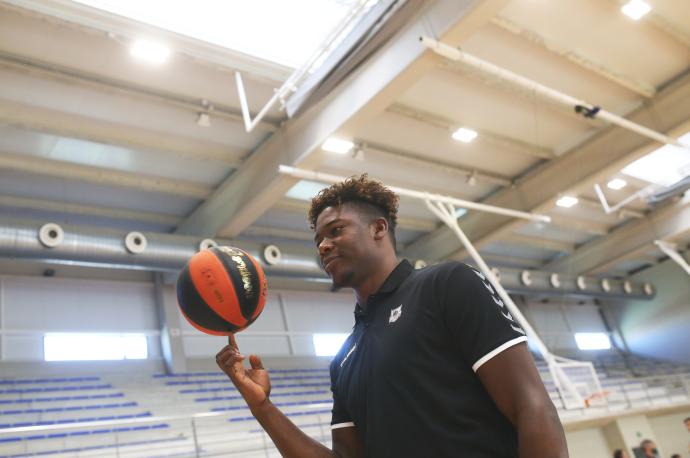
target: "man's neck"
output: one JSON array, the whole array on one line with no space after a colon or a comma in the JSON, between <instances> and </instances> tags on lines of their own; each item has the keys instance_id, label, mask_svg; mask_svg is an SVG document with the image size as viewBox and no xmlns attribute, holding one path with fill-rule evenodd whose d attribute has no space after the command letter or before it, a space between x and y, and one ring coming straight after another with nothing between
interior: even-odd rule
<instances>
[{"instance_id":1,"label":"man's neck","mask_svg":"<svg viewBox=\"0 0 690 458\"><path fill-rule=\"evenodd\" d=\"M378 291L386 280L397 266L399 262L394 253L393 255L385 257L376 268L376 269L373 273L363 280L362 284L356 287L353 287L358 304L364 309L366 308L369 297Z\"/></svg>"}]
</instances>

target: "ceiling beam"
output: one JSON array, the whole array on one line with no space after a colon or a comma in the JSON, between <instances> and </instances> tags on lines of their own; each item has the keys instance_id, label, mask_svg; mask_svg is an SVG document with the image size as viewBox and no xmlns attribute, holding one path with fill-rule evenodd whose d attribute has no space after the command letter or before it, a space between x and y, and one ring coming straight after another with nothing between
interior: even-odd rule
<instances>
[{"instance_id":1,"label":"ceiling beam","mask_svg":"<svg viewBox=\"0 0 690 458\"><path fill-rule=\"evenodd\" d=\"M581 196L578 196L579 203L592 209L597 210L601 212L602 216L605 216L606 214L600 201L599 200ZM626 217L638 218L642 218L645 216L644 212L627 208L623 208L609 215L617 215L620 219L624 219Z\"/></svg>"},{"instance_id":2,"label":"ceiling beam","mask_svg":"<svg viewBox=\"0 0 690 458\"><path fill-rule=\"evenodd\" d=\"M606 261L590 271L590 273L594 275L604 273L610 273L619 272L622 270L616 267L621 263L629 261L638 260L643 263L652 264L656 264L658 260L645 254L653 248L653 244L644 246L638 247L613 259Z\"/></svg>"},{"instance_id":3,"label":"ceiling beam","mask_svg":"<svg viewBox=\"0 0 690 458\"><path fill-rule=\"evenodd\" d=\"M36 73L40 75L57 79L73 84L81 84L112 92L113 91L135 98L149 100L188 110L195 113L205 110L207 106L212 108L211 113L213 117L222 118L237 123L244 123L241 110L215 101L189 97L130 82L123 81L52 63L42 61L25 56L21 56L0 50L0 64L26 72ZM265 117L256 125L260 129L271 132L276 130L280 122L278 118Z\"/></svg>"},{"instance_id":4,"label":"ceiling beam","mask_svg":"<svg viewBox=\"0 0 690 458\"><path fill-rule=\"evenodd\" d=\"M690 48L690 35L677 27L660 14L653 8L645 17L643 20L648 21L653 26L677 42ZM622 6L630 0L610 0L617 5Z\"/></svg>"},{"instance_id":5,"label":"ceiling beam","mask_svg":"<svg viewBox=\"0 0 690 458\"><path fill-rule=\"evenodd\" d=\"M603 181L631 162L659 147L659 145L623 129L609 125L561 156L546 163L518 180L513 188L502 189L481 203L536 213L549 212L553 207L554 198L560 194L577 194L590 190L594 183ZM656 122L659 130L674 136L684 133L690 123L690 73L686 73L659 92L652 101L627 116L633 122L646 122L653 118ZM463 218L463 230L478 248L507 233L513 232L525 223L521 220L510 219L500 216L477 212L471 212ZM466 254L453 234L446 227L442 227L433 234L421 238L406 249L412 258L423 255L430 259L464 258ZM665 113L660 118L657 113Z\"/></svg>"},{"instance_id":6,"label":"ceiling beam","mask_svg":"<svg viewBox=\"0 0 690 458\"><path fill-rule=\"evenodd\" d=\"M510 234L499 239L499 240L510 244L525 245L532 247L548 250L561 252L568 253L575 251L575 244L551 239L528 236L520 234Z\"/></svg>"},{"instance_id":7,"label":"ceiling beam","mask_svg":"<svg viewBox=\"0 0 690 458\"><path fill-rule=\"evenodd\" d=\"M258 237L280 238L312 242L314 241L314 236L311 231L303 230L256 226L251 226L242 231L241 235L246 235Z\"/></svg>"},{"instance_id":8,"label":"ceiling beam","mask_svg":"<svg viewBox=\"0 0 690 458\"><path fill-rule=\"evenodd\" d=\"M521 99L523 103L546 107L552 115L559 116L579 124L588 126L592 128L601 128L603 122L597 119L583 117L575 114L573 110L567 110L563 104L559 104L549 99L536 95L533 91L529 91L508 82L502 82L496 83L496 79L487 78L483 73L478 70L469 67L462 63L443 58L437 63L437 68L450 74L456 79L458 84L466 84L469 79L490 87L494 90L499 89L509 95ZM513 104L517 101L511 101ZM559 156L558 152L554 153Z\"/></svg>"},{"instance_id":9,"label":"ceiling beam","mask_svg":"<svg viewBox=\"0 0 690 458\"><path fill-rule=\"evenodd\" d=\"M335 133L352 137L364 125L382 112L404 91L435 66L436 61L418 39L432 27L446 42L459 44L482 26L501 8L507 4L508 0L440 0L433 2L418 0L408 0L398 12L414 11L414 19L328 96L303 114L288 121L256 150L239 169L222 184L212 198L202 204L178 228L179 233L212 236L234 237L279 200L297 180L278 173L278 165L284 165L312 169L318 167L322 157L314 153L327 138Z\"/></svg>"},{"instance_id":10,"label":"ceiling beam","mask_svg":"<svg viewBox=\"0 0 690 458\"><path fill-rule=\"evenodd\" d=\"M511 178L486 171L466 168L453 164L429 158L423 158L415 153L363 140L354 139L355 144L360 145L367 155L378 156L388 161L393 161L399 164L405 164L417 170L425 169L432 173L440 173L456 175L464 180L474 177L477 182L495 186L505 187L512 184Z\"/></svg>"},{"instance_id":11,"label":"ceiling beam","mask_svg":"<svg viewBox=\"0 0 690 458\"><path fill-rule=\"evenodd\" d=\"M239 167L241 160L248 152L223 145L149 130L37 106L28 105L0 99L0 123L29 130L60 136L129 148L136 150L158 152L201 161L215 161L230 167Z\"/></svg>"},{"instance_id":12,"label":"ceiling beam","mask_svg":"<svg viewBox=\"0 0 690 458\"><path fill-rule=\"evenodd\" d=\"M488 263L490 267L509 267L532 268L539 268L543 263L541 260L528 258L481 253L480 252L481 257ZM474 264L473 260L466 257L465 261L470 264Z\"/></svg>"},{"instance_id":13,"label":"ceiling beam","mask_svg":"<svg viewBox=\"0 0 690 458\"><path fill-rule=\"evenodd\" d=\"M432 231L438 227L438 223L434 220L428 220L424 219L407 217L398 215L397 223L397 227L403 229L412 231L427 232ZM284 197L275 204L274 208L288 211L303 214L306 219L310 205L308 202L296 199Z\"/></svg>"},{"instance_id":14,"label":"ceiling beam","mask_svg":"<svg viewBox=\"0 0 690 458\"><path fill-rule=\"evenodd\" d=\"M168 44L175 52L190 59L227 72L240 71L249 75L256 81L280 84L288 78L293 69L287 66L182 34L160 28L140 21L104 11L76 2L57 0L47 2L43 0L4 0L0 5L3 16L18 12L24 16L29 15L36 17L42 22L53 22L81 32L86 47L92 46L97 34L105 38L127 44L143 36L157 39Z\"/></svg>"},{"instance_id":15,"label":"ceiling beam","mask_svg":"<svg viewBox=\"0 0 690 458\"><path fill-rule=\"evenodd\" d=\"M645 98L651 98L656 94L656 90L652 85L636 80L613 69L609 68L604 64L593 60L549 38L543 36L534 31L503 16L498 15L493 18L491 22L498 27L524 39L563 58L604 78Z\"/></svg>"},{"instance_id":16,"label":"ceiling beam","mask_svg":"<svg viewBox=\"0 0 690 458\"><path fill-rule=\"evenodd\" d=\"M600 236L608 234L610 225L604 223L568 216L549 214L551 221L550 225L566 230L588 234L594 236ZM517 229L521 224L515 226ZM496 237L501 237L497 233Z\"/></svg>"},{"instance_id":17,"label":"ceiling beam","mask_svg":"<svg viewBox=\"0 0 690 458\"><path fill-rule=\"evenodd\" d=\"M479 144L483 143L504 149L508 151L543 159L551 159L555 157L554 153L551 149L519 140L478 128L472 127L479 134L475 141ZM387 112L399 115L437 128L444 131L448 135L458 128L465 125L461 122L453 120L422 110L399 103L395 103L386 109Z\"/></svg>"},{"instance_id":18,"label":"ceiling beam","mask_svg":"<svg viewBox=\"0 0 690 458\"><path fill-rule=\"evenodd\" d=\"M666 240L683 236L690 233L690 193L678 200L663 204L642 219L632 221L611 232L608 236L597 239L580 247L572 254L549 263L543 267L548 270L574 272L579 274L592 272L604 265L609 265L613 261L619 262L626 259L630 252L640 253L648 251L653 245L654 240Z\"/></svg>"},{"instance_id":19,"label":"ceiling beam","mask_svg":"<svg viewBox=\"0 0 690 458\"><path fill-rule=\"evenodd\" d=\"M64 178L105 185L110 185L150 192L157 192L190 197L198 199L204 199L210 196L213 191L212 188L200 184L149 175L130 173L105 168L81 165L39 157L31 157L23 155L7 154L0 154L0 169L6 169L52 177Z\"/></svg>"},{"instance_id":20,"label":"ceiling beam","mask_svg":"<svg viewBox=\"0 0 690 458\"><path fill-rule=\"evenodd\" d=\"M75 215L95 216L104 218L158 224L169 226L175 226L183 218L176 216L149 212L129 210L71 203L59 201L8 196L0 196L0 207L34 210L49 212L65 213Z\"/></svg>"}]
</instances>

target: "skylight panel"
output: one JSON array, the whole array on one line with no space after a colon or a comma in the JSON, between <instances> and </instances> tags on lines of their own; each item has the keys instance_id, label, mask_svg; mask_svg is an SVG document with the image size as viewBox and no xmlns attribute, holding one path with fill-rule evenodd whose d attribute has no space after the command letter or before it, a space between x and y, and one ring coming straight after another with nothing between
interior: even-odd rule
<instances>
[{"instance_id":1,"label":"skylight panel","mask_svg":"<svg viewBox=\"0 0 690 458\"><path fill-rule=\"evenodd\" d=\"M689 146L685 149L670 145L665 145L648 154L625 167L622 171L624 174L661 186L668 186L673 184L690 174L690 131L679 138L679 142Z\"/></svg>"},{"instance_id":2,"label":"skylight panel","mask_svg":"<svg viewBox=\"0 0 690 458\"><path fill-rule=\"evenodd\" d=\"M253 0L249 1L185 0L72 0L77 2L167 30L293 68L301 66L345 17L358 0Z\"/></svg>"},{"instance_id":3,"label":"skylight panel","mask_svg":"<svg viewBox=\"0 0 690 458\"><path fill-rule=\"evenodd\" d=\"M328 186L323 183L306 180L301 180L286 192L286 197L292 198L300 200L309 201L318 194L318 192Z\"/></svg>"},{"instance_id":4,"label":"skylight panel","mask_svg":"<svg viewBox=\"0 0 690 458\"><path fill-rule=\"evenodd\" d=\"M145 335L129 334L61 333L49 333L44 336L44 361L80 361L140 359L146 359L148 355L147 340Z\"/></svg>"}]
</instances>

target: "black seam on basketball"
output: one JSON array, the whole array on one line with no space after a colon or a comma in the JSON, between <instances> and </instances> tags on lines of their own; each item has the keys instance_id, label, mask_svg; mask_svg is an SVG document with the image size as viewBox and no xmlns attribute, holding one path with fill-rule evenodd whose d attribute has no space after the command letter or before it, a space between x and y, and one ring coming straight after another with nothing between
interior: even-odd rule
<instances>
[{"instance_id":1,"label":"black seam on basketball","mask_svg":"<svg viewBox=\"0 0 690 458\"><path fill-rule=\"evenodd\" d=\"M214 247L211 251L221 262L227 271L232 282L241 312L245 319L250 320L259 302L260 294L260 290L259 277L253 262L249 259L248 255L241 251L241 257L249 273L249 279L252 291L252 293L248 298L246 295L241 273L235 262L231 259L229 255Z\"/></svg>"},{"instance_id":2,"label":"black seam on basketball","mask_svg":"<svg viewBox=\"0 0 690 458\"><path fill-rule=\"evenodd\" d=\"M197 290L192 280L189 270L189 265L186 265L180 274L177 283L177 290L178 302L184 314L192 321L202 327L210 330L222 332L234 332L242 328L241 327L228 322L207 305Z\"/></svg>"}]
</instances>

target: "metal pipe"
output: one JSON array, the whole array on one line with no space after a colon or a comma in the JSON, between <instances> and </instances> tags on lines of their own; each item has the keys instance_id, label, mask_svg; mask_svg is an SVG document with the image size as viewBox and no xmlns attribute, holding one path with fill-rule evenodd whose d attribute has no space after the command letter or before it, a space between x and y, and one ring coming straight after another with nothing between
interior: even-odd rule
<instances>
[{"instance_id":1,"label":"metal pipe","mask_svg":"<svg viewBox=\"0 0 690 458\"><path fill-rule=\"evenodd\" d=\"M551 222L550 216L529 213L488 205L442 195L417 191L392 186L388 186L389 189L399 195L426 200L432 200L458 206L464 208L477 210L540 222ZM327 183L336 183L347 179L344 177L292 167L291 166L279 165L279 173L297 178L319 181Z\"/></svg>"},{"instance_id":2,"label":"metal pipe","mask_svg":"<svg viewBox=\"0 0 690 458\"><path fill-rule=\"evenodd\" d=\"M471 242L460 228L455 215L455 208L451 205L447 206L442 203L425 200L426 206L454 232L479 268L499 294L500 298L504 301L509 311L516 319L520 325L531 339L545 360L550 363L552 356L546 346L536 332L522 314L507 293L489 267L482 258Z\"/></svg>"},{"instance_id":3,"label":"metal pipe","mask_svg":"<svg viewBox=\"0 0 690 458\"><path fill-rule=\"evenodd\" d=\"M622 117L606 111L597 106L561 92L514 73L470 54L457 48L448 45L431 38L424 36L419 39L425 46L436 53L453 61L460 62L481 72L495 76L537 94L572 108L588 117L601 119L664 144L668 144L689 150L688 146L681 143L676 139L628 120Z\"/></svg>"},{"instance_id":4,"label":"metal pipe","mask_svg":"<svg viewBox=\"0 0 690 458\"><path fill-rule=\"evenodd\" d=\"M320 45L303 65L294 71L275 93L252 120L250 115L246 95L242 81L240 72L235 72L235 77L237 85L238 94L241 104L242 113L246 131L251 132L254 128L263 118L278 100L283 101L290 93L295 91L297 85L304 76L306 76L315 63L327 52L328 52L335 41L365 7L368 1L360 0L351 8L348 13Z\"/></svg>"},{"instance_id":5,"label":"metal pipe","mask_svg":"<svg viewBox=\"0 0 690 458\"><path fill-rule=\"evenodd\" d=\"M62 243L53 248L44 247L38 239L39 228L44 224L33 221L14 221L0 226L0 257L33 260L43 262L85 265L110 268L118 268L177 273L198 250L201 241L201 237L144 232L147 242L146 249L138 254L128 253L124 243L127 232L108 230L91 227L63 226L64 233ZM598 278L561 276L559 288L550 283L551 272L529 270L530 281L527 285L522 280L525 270L501 268L501 284L510 294L569 295L580 297L599 297L611 299L625 299L650 300L654 295L654 288L649 284L630 282L626 291L623 280L610 280L610 290L604 291ZM255 257L278 288L288 285L292 288L301 285L301 289L309 289L308 284L318 282L330 289L330 281L321 267L314 250L298 245L287 244L279 246L282 257L275 265L266 263L263 256L265 244L244 240L215 239L217 244L238 246Z\"/></svg>"}]
</instances>

